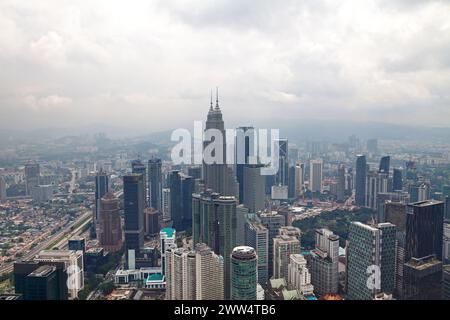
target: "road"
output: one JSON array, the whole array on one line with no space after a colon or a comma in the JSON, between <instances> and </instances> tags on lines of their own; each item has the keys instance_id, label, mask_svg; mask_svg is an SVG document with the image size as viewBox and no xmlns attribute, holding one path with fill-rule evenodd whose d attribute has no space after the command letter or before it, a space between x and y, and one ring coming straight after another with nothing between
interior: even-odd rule
<instances>
[{"instance_id":1,"label":"road","mask_svg":"<svg viewBox=\"0 0 450 320\"><path fill-rule=\"evenodd\" d=\"M40 251L48 248L51 246L50 248L56 247L57 244L61 244L64 240L67 243L68 238L74 236L78 232L82 230L83 226L90 222L92 215L90 211L87 211L78 218L73 222L69 224L57 233L52 236L48 237L50 232L46 232L37 239L33 241L30 245L30 247L32 243L38 243L35 247L28 252L22 256L21 260L30 260L34 258ZM13 266L14 262L6 264L0 268L0 275L11 273L13 270ZM68 236L65 236L59 241L53 245L53 242L58 239L65 234ZM71 231L71 227L78 224L79 222L80 224L75 230Z\"/></svg>"}]
</instances>

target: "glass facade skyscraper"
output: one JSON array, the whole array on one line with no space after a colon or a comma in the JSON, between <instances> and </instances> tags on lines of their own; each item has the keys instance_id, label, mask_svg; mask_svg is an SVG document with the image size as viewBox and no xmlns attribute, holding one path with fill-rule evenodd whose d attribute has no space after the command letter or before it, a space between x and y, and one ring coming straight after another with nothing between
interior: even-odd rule
<instances>
[{"instance_id":1,"label":"glass facade skyscraper","mask_svg":"<svg viewBox=\"0 0 450 320\"><path fill-rule=\"evenodd\" d=\"M257 284L257 255L254 248L246 246L241 246L233 249L231 256L231 300L256 300Z\"/></svg>"}]
</instances>

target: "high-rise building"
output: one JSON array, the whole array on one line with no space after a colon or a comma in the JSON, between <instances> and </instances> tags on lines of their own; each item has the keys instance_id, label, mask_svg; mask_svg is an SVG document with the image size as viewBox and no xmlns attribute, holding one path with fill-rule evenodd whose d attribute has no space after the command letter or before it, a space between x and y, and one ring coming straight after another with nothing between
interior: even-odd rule
<instances>
[{"instance_id":1,"label":"high-rise building","mask_svg":"<svg viewBox=\"0 0 450 320\"><path fill-rule=\"evenodd\" d=\"M450 264L450 223L446 222L445 224L444 222L443 239L443 255L442 260L444 265L446 265Z\"/></svg>"},{"instance_id":2,"label":"high-rise building","mask_svg":"<svg viewBox=\"0 0 450 320\"><path fill-rule=\"evenodd\" d=\"M381 172L389 174L390 168L390 156L385 156L381 158L379 168L379 172Z\"/></svg>"},{"instance_id":3,"label":"high-rise building","mask_svg":"<svg viewBox=\"0 0 450 320\"><path fill-rule=\"evenodd\" d=\"M406 249L405 254L406 261L408 261L412 258L416 258L418 259L432 255L435 255L437 259L442 261L443 235L443 222L444 206L443 202L432 200L426 201L409 204L407 208L406 235Z\"/></svg>"},{"instance_id":4,"label":"high-rise building","mask_svg":"<svg viewBox=\"0 0 450 320\"><path fill-rule=\"evenodd\" d=\"M160 241L161 263L161 270L162 274L166 274L167 267L166 258L166 254L167 250L175 245L176 241L176 230L171 228L163 228L160 232Z\"/></svg>"},{"instance_id":5,"label":"high-rise building","mask_svg":"<svg viewBox=\"0 0 450 320\"><path fill-rule=\"evenodd\" d=\"M254 248L246 246L240 246L233 249L231 256L231 294L230 296L232 300L256 300L257 288L257 255Z\"/></svg>"},{"instance_id":6,"label":"high-rise building","mask_svg":"<svg viewBox=\"0 0 450 320\"><path fill-rule=\"evenodd\" d=\"M166 300L196 300L196 268L195 264L196 260L196 256L194 252L183 248L172 247L167 249L166 254L166 259L167 263L165 276L166 280Z\"/></svg>"},{"instance_id":7,"label":"high-rise building","mask_svg":"<svg viewBox=\"0 0 450 320\"><path fill-rule=\"evenodd\" d=\"M34 260L43 264L64 263L64 270L66 273L69 280L66 284L68 287L69 296L72 300L78 297L78 293L84 288L84 268L83 253L82 251L60 250L44 250L39 252L36 256Z\"/></svg>"},{"instance_id":8,"label":"high-rise building","mask_svg":"<svg viewBox=\"0 0 450 320\"><path fill-rule=\"evenodd\" d=\"M49 263L33 261L24 261L22 262L15 262L13 268L15 288L15 293L22 295L23 300L68 300L68 290L67 281L68 277L65 264L62 262L49 262Z\"/></svg>"},{"instance_id":9,"label":"high-rise building","mask_svg":"<svg viewBox=\"0 0 450 320\"><path fill-rule=\"evenodd\" d=\"M68 250L79 251L83 251L84 254L86 247L86 241L84 237L76 236L77 237L73 237L68 240Z\"/></svg>"},{"instance_id":10,"label":"high-rise building","mask_svg":"<svg viewBox=\"0 0 450 320\"><path fill-rule=\"evenodd\" d=\"M180 200L181 200L182 222L182 226L181 230L191 229L192 225L192 195L195 190L195 180L192 176L181 175L181 195Z\"/></svg>"},{"instance_id":11,"label":"high-rise building","mask_svg":"<svg viewBox=\"0 0 450 320\"><path fill-rule=\"evenodd\" d=\"M450 221L450 196L447 196L445 199L445 219L448 221Z\"/></svg>"},{"instance_id":12,"label":"high-rise building","mask_svg":"<svg viewBox=\"0 0 450 320\"><path fill-rule=\"evenodd\" d=\"M261 171L262 165L246 165L244 168L244 193L244 199L243 203L245 207L249 209L249 212L254 213L264 210L265 206L265 176L261 175Z\"/></svg>"},{"instance_id":13,"label":"high-rise building","mask_svg":"<svg viewBox=\"0 0 450 320\"><path fill-rule=\"evenodd\" d=\"M206 244L218 254L224 256L224 276L225 298L229 300L230 292L230 254L236 242L236 209L237 201L235 197L231 196L222 196L209 190L198 194L192 194L192 201L193 223L192 227L193 239L194 245L201 242Z\"/></svg>"},{"instance_id":14,"label":"high-rise building","mask_svg":"<svg viewBox=\"0 0 450 320\"><path fill-rule=\"evenodd\" d=\"M442 297L442 286L443 266L440 260L436 259L435 255L431 255L419 258L412 258L404 264L404 286L403 299L408 300L440 300Z\"/></svg>"},{"instance_id":15,"label":"high-rise building","mask_svg":"<svg viewBox=\"0 0 450 320\"><path fill-rule=\"evenodd\" d=\"M121 220L119 212L119 199L112 192L108 192L101 200L101 207L99 219L99 232L98 238L101 246L107 251L113 252L118 251L122 248L122 231Z\"/></svg>"},{"instance_id":16,"label":"high-rise building","mask_svg":"<svg viewBox=\"0 0 450 320\"><path fill-rule=\"evenodd\" d=\"M279 164L278 170L275 176L275 185L288 186L289 176L289 170L288 172L289 167L288 144L288 139L275 139L274 142L275 152L279 151L278 152Z\"/></svg>"},{"instance_id":17,"label":"high-rise building","mask_svg":"<svg viewBox=\"0 0 450 320\"><path fill-rule=\"evenodd\" d=\"M258 261L257 265L258 271L258 282L261 286L266 287L268 280L268 258L270 253L268 244L268 229L261 224L260 222L256 221L248 221L245 225L245 245L251 247L255 249L258 257Z\"/></svg>"},{"instance_id":18,"label":"high-rise building","mask_svg":"<svg viewBox=\"0 0 450 320\"><path fill-rule=\"evenodd\" d=\"M5 202L7 198L6 189L6 183L4 178L1 174L0 176L0 203Z\"/></svg>"},{"instance_id":19,"label":"high-rise building","mask_svg":"<svg viewBox=\"0 0 450 320\"><path fill-rule=\"evenodd\" d=\"M393 192L379 192L376 197L377 205L377 222L390 222L396 225L398 225L390 221L386 220L387 209L386 208L387 204L392 203L402 204L404 205L408 203L410 198L408 192L398 191ZM406 219L406 215L403 217ZM406 220L403 222L406 223ZM394 206L396 205L391 205Z\"/></svg>"},{"instance_id":20,"label":"high-rise building","mask_svg":"<svg viewBox=\"0 0 450 320\"><path fill-rule=\"evenodd\" d=\"M95 194L94 215L94 220L97 224L100 217L101 205L101 199L108 193L109 189L109 178L106 172L102 170L101 170L96 174L95 181Z\"/></svg>"},{"instance_id":21,"label":"high-rise building","mask_svg":"<svg viewBox=\"0 0 450 320\"><path fill-rule=\"evenodd\" d=\"M217 93L216 100L216 106L213 108L212 98L211 103L207 118L205 129L205 140L203 145L205 157L212 157L211 161L206 161L203 158L203 179L206 188L225 196L238 196L238 185L233 172L228 166L226 162L226 137L222 115L219 105ZM217 137L213 138L208 136L208 129L215 129L221 133L221 137ZM215 150L209 150L214 146L215 146Z\"/></svg>"},{"instance_id":22,"label":"high-rise building","mask_svg":"<svg viewBox=\"0 0 450 320\"><path fill-rule=\"evenodd\" d=\"M279 214L275 211L270 211L266 212L259 213L259 218L261 222L268 230L268 253L269 251L268 260L268 277L271 278L273 274L273 240L279 233L279 228L286 225L286 221L284 216Z\"/></svg>"},{"instance_id":23,"label":"high-rise building","mask_svg":"<svg viewBox=\"0 0 450 320\"><path fill-rule=\"evenodd\" d=\"M393 169L393 191L403 190L402 172L400 169Z\"/></svg>"},{"instance_id":24,"label":"high-rise building","mask_svg":"<svg viewBox=\"0 0 450 320\"><path fill-rule=\"evenodd\" d=\"M141 174L131 174L123 177L124 210L124 219L125 223L124 227L125 233L125 246L127 258L131 250L134 251L134 256L139 257L144 244L144 212L145 202L143 189L144 187L143 181L144 176ZM130 261L127 260L128 266Z\"/></svg>"},{"instance_id":25,"label":"high-rise building","mask_svg":"<svg viewBox=\"0 0 450 320\"><path fill-rule=\"evenodd\" d=\"M344 201L345 191L345 167L342 163L338 168L338 174L337 196L337 200L338 202L342 202Z\"/></svg>"},{"instance_id":26,"label":"high-rise building","mask_svg":"<svg viewBox=\"0 0 450 320\"><path fill-rule=\"evenodd\" d=\"M307 267L307 262L302 254L291 254L289 257L288 274L285 278L287 279L287 285L290 290L297 290L304 296L310 296L314 294L314 288L311 282L311 275Z\"/></svg>"},{"instance_id":27,"label":"high-rise building","mask_svg":"<svg viewBox=\"0 0 450 320\"><path fill-rule=\"evenodd\" d=\"M173 227L178 230L183 230L183 220L182 201L182 197L181 176L179 170L174 170L169 173L168 179L169 181L170 194L170 198L171 218L173 222Z\"/></svg>"},{"instance_id":28,"label":"high-rise building","mask_svg":"<svg viewBox=\"0 0 450 320\"><path fill-rule=\"evenodd\" d=\"M153 236L158 234L160 230L159 220L160 216L160 212L155 209L151 207L144 209L144 233L149 236Z\"/></svg>"},{"instance_id":29,"label":"high-rise building","mask_svg":"<svg viewBox=\"0 0 450 320\"><path fill-rule=\"evenodd\" d=\"M300 242L301 238L301 231L299 228L291 226L283 226L278 229L278 235L283 236L283 235L297 238Z\"/></svg>"},{"instance_id":30,"label":"high-rise building","mask_svg":"<svg viewBox=\"0 0 450 320\"><path fill-rule=\"evenodd\" d=\"M367 174L366 181L366 188L365 192L366 196L365 206L375 210L378 208L378 193L387 193L389 184L389 174L373 171L372 171Z\"/></svg>"},{"instance_id":31,"label":"high-rise building","mask_svg":"<svg viewBox=\"0 0 450 320\"><path fill-rule=\"evenodd\" d=\"M288 198L290 199L294 199L296 198L295 181L296 177L295 176L295 166L289 166L288 179Z\"/></svg>"},{"instance_id":32,"label":"high-rise building","mask_svg":"<svg viewBox=\"0 0 450 320\"><path fill-rule=\"evenodd\" d=\"M310 176L309 189L313 192L322 192L322 178L323 162L320 158L319 160L311 160L310 163Z\"/></svg>"},{"instance_id":33,"label":"high-rise building","mask_svg":"<svg viewBox=\"0 0 450 320\"><path fill-rule=\"evenodd\" d=\"M162 203L162 160L157 158L153 158L148 161L148 175L149 203L150 207L154 208L160 212L163 212Z\"/></svg>"},{"instance_id":34,"label":"high-rise building","mask_svg":"<svg viewBox=\"0 0 450 320\"><path fill-rule=\"evenodd\" d=\"M273 239L273 278L288 278L288 266L290 261L289 258L291 254L300 254L301 251L300 242L295 236L280 235Z\"/></svg>"},{"instance_id":35,"label":"high-rise building","mask_svg":"<svg viewBox=\"0 0 450 320\"><path fill-rule=\"evenodd\" d=\"M375 226L371 226L358 222L351 222L349 229L348 251L347 262L347 291L349 300L373 300L376 294L381 292L390 293L394 292L395 282L395 257L396 227L389 223L382 223Z\"/></svg>"},{"instance_id":36,"label":"high-rise building","mask_svg":"<svg viewBox=\"0 0 450 320\"><path fill-rule=\"evenodd\" d=\"M363 155L358 155L357 158L356 163L356 167L355 190L355 201L357 205L361 206L365 206L366 202L366 174L367 168L366 157Z\"/></svg>"},{"instance_id":37,"label":"high-rise building","mask_svg":"<svg viewBox=\"0 0 450 320\"><path fill-rule=\"evenodd\" d=\"M318 296L323 296L327 294L338 294L339 274L338 266L339 264L339 237L333 234L333 232L327 229L318 229L316 232L316 241L315 248L310 252L309 263L309 268L311 275L311 282L314 287L314 293Z\"/></svg>"},{"instance_id":38,"label":"high-rise building","mask_svg":"<svg viewBox=\"0 0 450 320\"><path fill-rule=\"evenodd\" d=\"M236 207L236 246L246 245L245 244L245 231L247 219L249 212L248 208L241 204Z\"/></svg>"},{"instance_id":39,"label":"high-rise building","mask_svg":"<svg viewBox=\"0 0 450 320\"><path fill-rule=\"evenodd\" d=\"M298 197L302 195L303 194L304 178L304 164L302 163L297 163L295 166L295 187L296 197Z\"/></svg>"},{"instance_id":40,"label":"high-rise building","mask_svg":"<svg viewBox=\"0 0 450 320\"><path fill-rule=\"evenodd\" d=\"M24 174L25 172L25 183L26 193L27 195L31 195L31 193L34 187L38 186L40 183L40 168L39 164L35 163L30 163L25 165Z\"/></svg>"},{"instance_id":41,"label":"high-rise building","mask_svg":"<svg viewBox=\"0 0 450 320\"><path fill-rule=\"evenodd\" d=\"M450 265L447 265L443 266L443 274L442 279L443 277L442 284L442 299L445 300L450 300Z\"/></svg>"},{"instance_id":42,"label":"high-rise building","mask_svg":"<svg viewBox=\"0 0 450 320\"><path fill-rule=\"evenodd\" d=\"M244 173L244 169L246 165L250 164L250 157L255 155L255 139L254 135L255 135L253 127L239 127L236 131L235 147L236 169L236 178L239 185L239 202L244 203L245 199L244 188L245 178Z\"/></svg>"},{"instance_id":43,"label":"high-rise building","mask_svg":"<svg viewBox=\"0 0 450 320\"><path fill-rule=\"evenodd\" d=\"M206 244L200 243L195 246L196 266L196 300L224 300L224 262L223 257L215 254Z\"/></svg>"},{"instance_id":44,"label":"high-rise building","mask_svg":"<svg viewBox=\"0 0 450 320\"><path fill-rule=\"evenodd\" d=\"M162 197L163 215L164 219L171 219L170 200L170 188L164 188L162 192Z\"/></svg>"},{"instance_id":45,"label":"high-rise building","mask_svg":"<svg viewBox=\"0 0 450 320\"><path fill-rule=\"evenodd\" d=\"M136 159L131 162L131 167L133 175L134 174L140 174L142 175L143 191L143 197L145 202L145 206L143 207L146 207L148 202L147 201L148 198L147 193L147 169L145 165L140 159Z\"/></svg>"}]
</instances>

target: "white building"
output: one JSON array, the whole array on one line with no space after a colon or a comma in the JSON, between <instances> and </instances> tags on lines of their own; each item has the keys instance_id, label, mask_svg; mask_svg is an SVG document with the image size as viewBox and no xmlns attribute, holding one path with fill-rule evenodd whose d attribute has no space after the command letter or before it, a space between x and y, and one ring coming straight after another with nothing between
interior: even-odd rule
<instances>
[{"instance_id":1,"label":"white building","mask_svg":"<svg viewBox=\"0 0 450 320\"><path fill-rule=\"evenodd\" d=\"M293 236L280 235L273 239L273 278L287 278L288 272L289 258L291 254L299 254L301 250L300 245L300 240Z\"/></svg>"},{"instance_id":2,"label":"white building","mask_svg":"<svg viewBox=\"0 0 450 320\"><path fill-rule=\"evenodd\" d=\"M163 228L160 232L160 240L161 262L161 269L163 276L166 272L166 251L170 248L176 245L176 230L171 228Z\"/></svg>"},{"instance_id":3,"label":"white building","mask_svg":"<svg viewBox=\"0 0 450 320\"><path fill-rule=\"evenodd\" d=\"M171 219L170 197L170 190L169 188L165 188L163 189L162 190L162 203L163 209L162 207L163 217L166 219Z\"/></svg>"},{"instance_id":4,"label":"white building","mask_svg":"<svg viewBox=\"0 0 450 320\"><path fill-rule=\"evenodd\" d=\"M196 245L195 249L196 275L196 300L224 300L224 262L223 257L215 254L206 244L201 243Z\"/></svg>"},{"instance_id":5,"label":"white building","mask_svg":"<svg viewBox=\"0 0 450 320\"><path fill-rule=\"evenodd\" d=\"M288 268L288 288L292 290L298 290L302 295L306 296L313 295L314 288L311 282L311 276L307 267L306 268L307 262L303 255L299 254L291 254L290 257L290 262Z\"/></svg>"}]
</instances>

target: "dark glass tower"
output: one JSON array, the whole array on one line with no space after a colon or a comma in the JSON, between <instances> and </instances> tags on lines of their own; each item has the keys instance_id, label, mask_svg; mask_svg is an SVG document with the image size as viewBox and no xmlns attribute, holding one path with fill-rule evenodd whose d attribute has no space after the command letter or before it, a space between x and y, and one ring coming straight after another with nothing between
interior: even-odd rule
<instances>
[{"instance_id":1,"label":"dark glass tower","mask_svg":"<svg viewBox=\"0 0 450 320\"><path fill-rule=\"evenodd\" d=\"M438 260L442 261L443 233L444 203L437 201L431 200L409 204L407 210L406 233L406 250L405 254L406 262L413 258L419 259L428 256L435 255Z\"/></svg>"},{"instance_id":2,"label":"dark glass tower","mask_svg":"<svg viewBox=\"0 0 450 320\"><path fill-rule=\"evenodd\" d=\"M109 189L109 178L107 174L102 170L100 170L97 174L95 180L95 204L94 219L97 223L100 217L101 205L101 198L108 193Z\"/></svg>"},{"instance_id":3,"label":"dark glass tower","mask_svg":"<svg viewBox=\"0 0 450 320\"><path fill-rule=\"evenodd\" d=\"M184 217L181 204L182 203L181 198L181 193L182 189L181 184L181 178L179 170L174 170L169 173L168 180L169 180L170 196L170 200L171 216L173 223L173 228L177 230L183 230L183 217Z\"/></svg>"},{"instance_id":4,"label":"dark glass tower","mask_svg":"<svg viewBox=\"0 0 450 320\"><path fill-rule=\"evenodd\" d=\"M239 184L239 202L243 204L245 199L244 190L244 168L249 162L249 158L254 152L254 146L253 148L254 140L254 127L238 127L236 133L235 151L236 163L236 177Z\"/></svg>"},{"instance_id":5,"label":"dark glass tower","mask_svg":"<svg viewBox=\"0 0 450 320\"><path fill-rule=\"evenodd\" d=\"M149 199L149 206L161 212L162 210L162 164L161 159L153 158L148 161L148 177Z\"/></svg>"},{"instance_id":6,"label":"dark glass tower","mask_svg":"<svg viewBox=\"0 0 450 320\"><path fill-rule=\"evenodd\" d=\"M181 182L181 206L183 214L183 220L182 218L183 227L181 230L191 229L192 225L192 193L194 192L195 184L195 178L188 176L183 176Z\"/></svg>"},{"instance_id":7,"label":"dark glass tower","mask_svg":"<svg viewBox=\"0 0 450 320\"><path fill-rule=\"evenodd\" d=\"M390 167L390 156L383 156L380 161L379 170L380 172L389 173Z\"/></svg>"},{"instance_id":8,"label":"dark glass tower","mask_svg":"<svg viewBox=\"0 0 450 320\"><path fill-rule=\"evenodd\" d=\"M145 207L147 203L147 182L146 184L147 171L146 167L139 158L136 160L131 161L132 173L136 174L140 174L142 175L143 187L143 195L145 203Z\"/></svg>"},{"instance_id":9,"label":"dark glass tower","mask_svg":"<svg viewBox=\"0 0 450 320\"><path fill-rule=\"evenodd\" d=\"M356 162L355 197L356 204L360 206L365 206L366 190L366 180L367 166L366 157L363 155L358 155L357 158Z\"/></svg>"},{"instance_id":10,"label":"dark glass tower","mask_svg":"<svg viewBox=\"0 0 450 320\"><path fill-rule=\"evenodd\" d=\"M144 179L142 174L131 174L123 177L124 207L125 229L125 247L127 254L129 250L135 250L136 257L139 256L141 248L143 248L144 240L144 199L143 197Z\"/></svg>"},{"instance_id":11,"label":"dark glass tower","mask_svg":"<svg viewBox=\"0 0 450 320\"><path fill-rule=\"evenodd\" d=\"M395 191L404 189L403 188L402 175L402 171L399 169L393 169L393 190Z\"/></svg>"}]
</instances>

